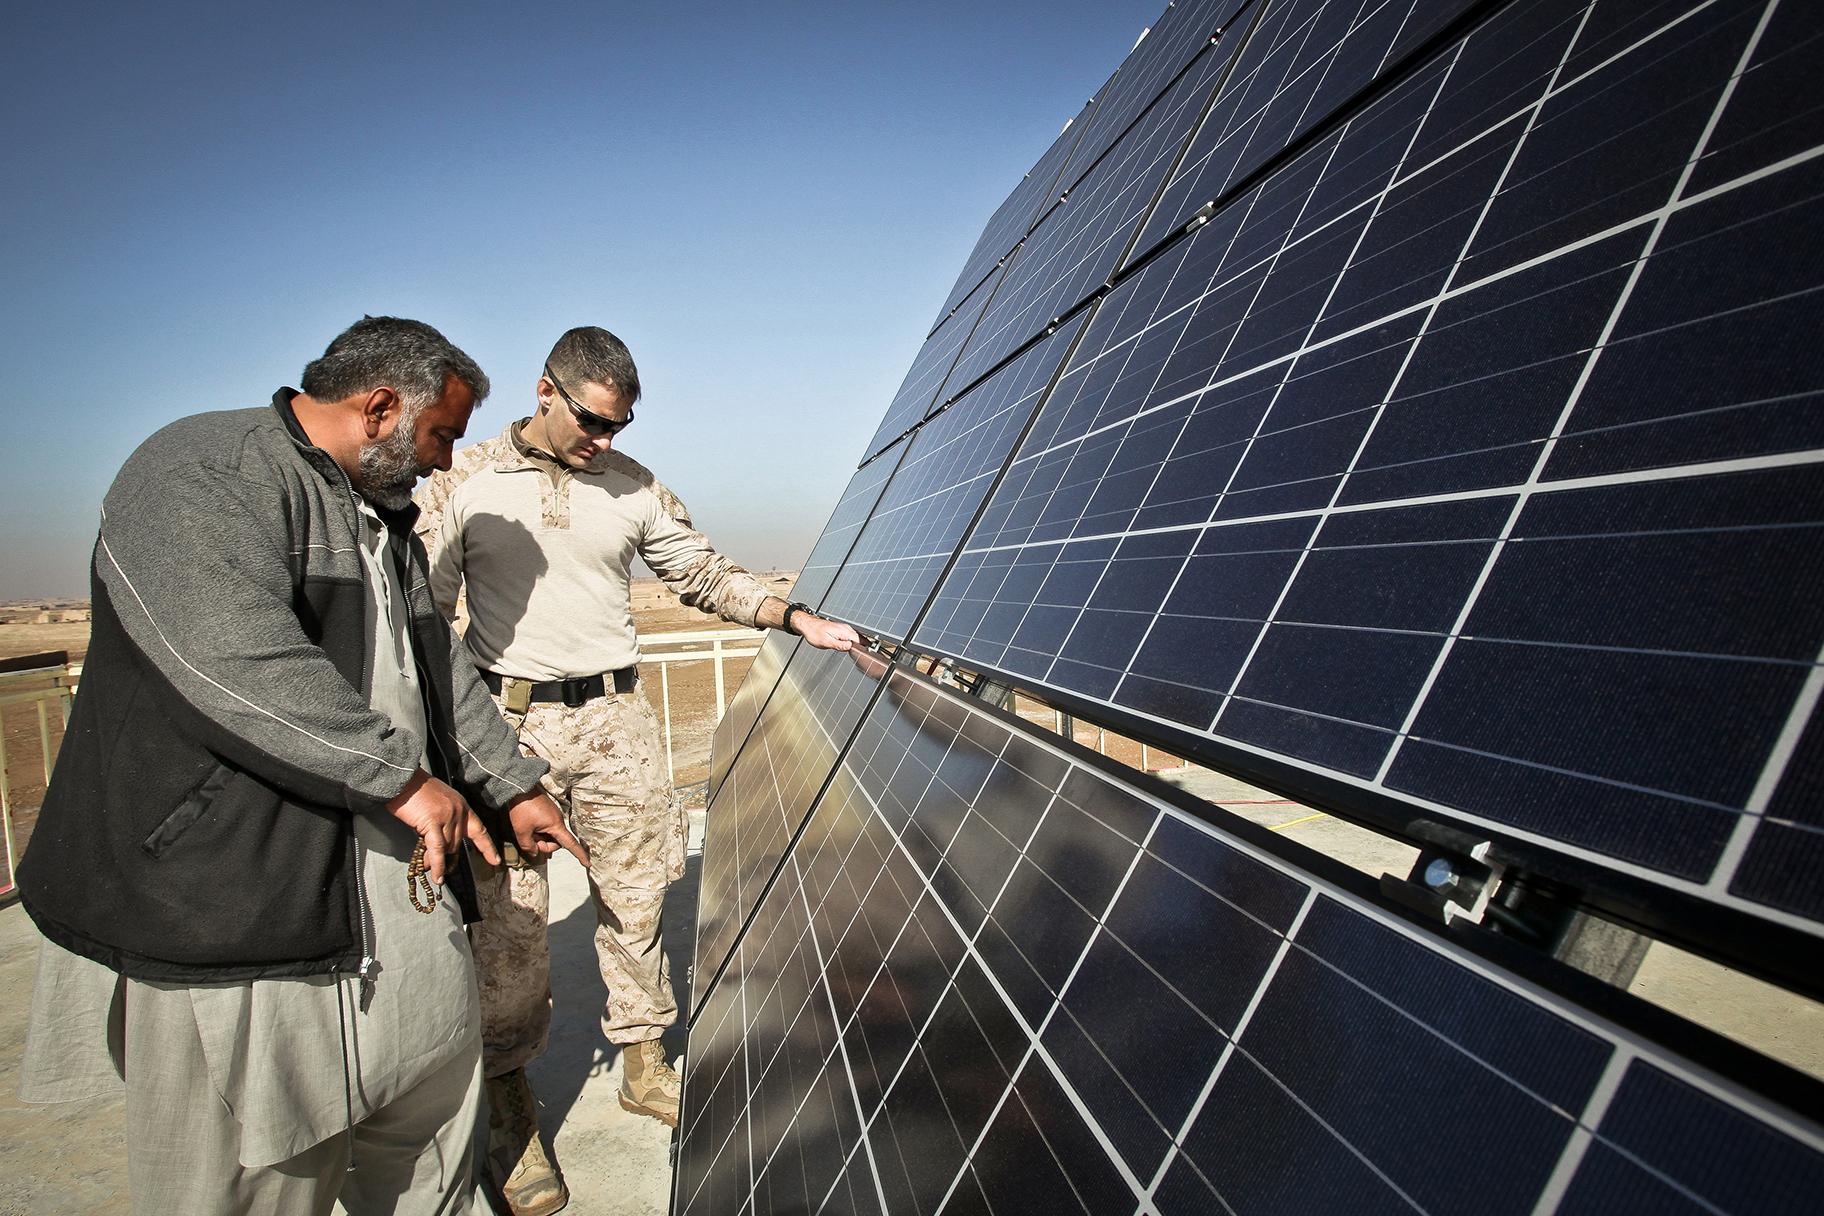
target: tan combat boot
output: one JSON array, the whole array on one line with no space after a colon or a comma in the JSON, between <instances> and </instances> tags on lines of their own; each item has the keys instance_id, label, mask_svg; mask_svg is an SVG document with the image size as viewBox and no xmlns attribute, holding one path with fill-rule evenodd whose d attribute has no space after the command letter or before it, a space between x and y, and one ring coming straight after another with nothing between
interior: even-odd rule
<instances>
[{"instance_id":1,"label":"tan combat boot","mask_svg":"<svg viewBox=\"0 0 1824 1216\"><path fill-rule=\"evenodd\" d=\"M485 1080L489 1106L488 1177L501 1194L513 1216L550 1216L565 1207L570 1196L544 1149L538 1131L533 1097L523 1068Z\"/></svg>"},{"instance_id":2,"label":"tan combat boot","mask_svg":"<svg viewBox=\"0 0 1824 1216\"><path fill-rule=\"evenodd\" d=\"M672 1127L677 1127L681 1085L680 1078L667 1062L659 1040L627 1045L622 1051L623 1077L619 1097L620 1105L629 1112L651 1116Z\"/></svg>"}]
</instances>

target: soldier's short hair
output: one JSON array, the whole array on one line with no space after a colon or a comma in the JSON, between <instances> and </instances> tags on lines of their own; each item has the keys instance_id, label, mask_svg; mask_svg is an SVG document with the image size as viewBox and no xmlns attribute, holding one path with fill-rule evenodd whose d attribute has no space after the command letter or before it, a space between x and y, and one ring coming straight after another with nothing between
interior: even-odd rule
<instances>
[{"instance_id":1,"label":"soldier's short hair","mask_svg":"<svg viewBox=\"0 0 1824 1216\"><path fill-rule=\"evenodd\" d=\"M387 316L366 316L334 338L322 356L306 366L299 381L302 391L320 401L337 401L384 386L398 391L408 411L422 410L442 396L448 376L454 376L470 389L477 405L490 393L489 380L472 358L432 327L419 321Z\"/></svg>"},{"instance_id":2,"label":"soldier's short hair","mask_svg":"<svg viewBox=\"0 0 1824 1216\"><path fill-rule=\"evenodd\" d=\"M611 385L630 406L639 399L641 388L637 370L627 346L612 333L598 326L574 327L560 337L550 352L546 363L567 388L584 382Z\"/></svg>"}]
</instances>

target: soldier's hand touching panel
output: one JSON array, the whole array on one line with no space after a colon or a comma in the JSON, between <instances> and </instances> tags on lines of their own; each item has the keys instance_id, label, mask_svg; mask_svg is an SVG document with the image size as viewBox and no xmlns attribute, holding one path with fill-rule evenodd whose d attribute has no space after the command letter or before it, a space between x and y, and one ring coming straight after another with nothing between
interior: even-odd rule
<instances>
[{"instance_id":1,"label":"soldier's hand touching panel","mask_svg":"<svg viewBox=\"0 0 1824 1216\"><path fill-rule=\"evenodd\" d=\"M802 611L794 615L791 627L813 646L821 649L847 651L861 644L859 634L853 627L845 623L826 619Z\"/></svg>"}]
</instances>

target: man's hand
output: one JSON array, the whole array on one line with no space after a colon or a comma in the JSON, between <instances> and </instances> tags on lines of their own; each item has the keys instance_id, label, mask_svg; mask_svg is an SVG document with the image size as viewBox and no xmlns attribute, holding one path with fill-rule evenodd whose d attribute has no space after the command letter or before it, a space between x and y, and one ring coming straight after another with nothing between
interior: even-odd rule
<instances>
[{"instance_id":1,"label":"man's hand","mask_svg":"<svg viewBox=\"0 0 1824 1216\"><path fill-rule=\"evenodd\" d=\"M529 860L543 860L562 848L570 852L587 868L590 862L585 848L568 830L556 805L541 789L534 788L508 805L508 818L521 853Z\"/></svg>"},{"instance_id":2,"label":"man's hand","mask_svg":"<svg viewBox=\"0 0 1824 1216\"><path fill-rule=\"evenodd\" d=\"M848 651L860 645L859 633L850 625L816 616L807 612L801 611L793 615L792 628L810 644L818 649Z\"/></svg>"},{"instance_id":3,"label":"man's hand","mask_svg":"<svg viewBox=\"0 0 1824 1216\"><path fill-rule=\"evenodd\" d=\"M426 872L434 884L442 884L448 858L467 839L491 865L500 865L500 856L479 819L472 815L467 803L455 789L419 769L400 794L385 804L387 810L410 827L425 843Z\"/></svg>"}]
</instances>

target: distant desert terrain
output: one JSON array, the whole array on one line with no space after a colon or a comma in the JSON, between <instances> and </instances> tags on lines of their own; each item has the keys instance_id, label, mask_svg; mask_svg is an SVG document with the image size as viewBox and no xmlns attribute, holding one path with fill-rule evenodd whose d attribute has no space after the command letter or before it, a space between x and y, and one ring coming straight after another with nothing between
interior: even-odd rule
<instances>
[{"instance_id":1,"label":"distant desert terrain","mask_svg":"<svg viewBox=\"0 0 1824 1216\"><path fill-rule=\"evenodd\" d=\"M670 664L668 675L661 673L661 664L648 661L641 670L644 690L662 715L668 694L675 783L688 803L700 803L716 721L713 670L708 662ZM79 600L31 600L0 604L0 660L58 650L67 652L70 663L81 664L86 654L90 630L88 602ZM12 808L16 843L22 847L43 796L44 783L37 702L0 706L9 804ZM685 607L656 579L635 579L631 592L636 625L643 640L671 633L735 628L717 617ZM731 699L752 660L737 657L724 663L724 696ZM767 571L757 575L776 595L787 597L796 579L796 572ZM62 720L54 702L48 702L47 724L53 752L61 739ZM51 686L47 679L8 682L7 693ZM649 653L674 648L648 644Z\"/></svg>"}]
</instances>

